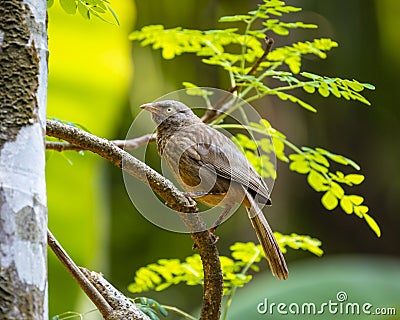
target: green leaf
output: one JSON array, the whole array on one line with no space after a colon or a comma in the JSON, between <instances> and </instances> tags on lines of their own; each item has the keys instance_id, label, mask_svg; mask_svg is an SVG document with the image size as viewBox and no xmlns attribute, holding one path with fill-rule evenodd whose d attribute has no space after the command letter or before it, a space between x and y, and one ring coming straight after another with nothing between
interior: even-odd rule
<instances>
[{"instance_id":1,"label":"green leaf","mask_svg":"<svg viewBox=\"0 0 400 320\"><path fill-rule=\"evenodd\" d=\"M307 24L302 22L298 22L290 23L280 22L281 25L286 27L289 28L293 28L293 29L297 28L310 29L314 29L318 28L318 26L314 24Z\"/></svg>"},{"instance_id":2,"label":"green leaf","mask_svg":"<svg viewBox=\"0 0 400 320\"><path fill-rule=\"evenodd\" d=\"M338 44L330 39L314 39L313 41L299 42L292 44L294 45L277 48L271 52L268 56L268 61L278 61L283 62L288 65L292 72L296 74L300 72L301 62L302 55L311 54L318 56L320 58L326 58L326 54L325 51L328 51L334 47L336 47ZM273 20L270 20L263 25L265 25L275 31L273 28L275 25L275 28L279 27L285 29L294 26L291 24L279 23ZM300 74L306 77L310 77L311 73L304 72ZM319 79L324 79L320 75L315 77Z\"/></svg>"},{"instance_id":3,"label":"green leaf","mask_svg":"<svg viewBox=\"0 0 400 320\"><path fill-rule=\"evenodd\" d=\"M320 153L315 151L315 150L308 148L303 148L305 147L301 148L306 151L308 151L308 158L321 164L326 167L329 167L330 165L328 161L325 156Z\"/></svg>"},{"instance_id":4,"label":"green leaf","mask_svg":"<svg viewBox=\"0 0 400 320\"><path fill-rule=\"evenodd\" d=\"M60 4L64 11L69 14L74 14L76 13L77 5L75 1L76 0L60 0Z\"/></svg>"},{"instance_id":5,"label":"green leaf","mask_svg":"<svg viewBox=\"0 0 400 320\"><path fill-rule=\"evenodd\" d=\"M310 161L311 159L310 163L310 167L316 171L320 173L328 173L329 169L325 166L324 165L320 165L320 164L314 161L313 162L311 158Z\"/></svg>"},{"instance_id":6,"label":"green leaf","mask_svg":"<svg viewBox=\"0 0 400 320\"><path fill-rule=\"evenodd\" d=\"M306 72L302 72L301 75L306 78L312 79L313 81L308 83L304 82L307 87L305 91L309 90L309 91L313 90L307 86L313 86L317 87L320 94L324 97L328 97L331 91L335 97L339 98L343 97L347 100L354 99L352 100L357 100L367 105L371 105L371 103L363 96L359 93L365 89L374 89L374 86L367 84L361 83L356 80L352 80L336 78L332 78L318 75Z\"/></svg>"},{"instance_id":7,"label":"green leaf","mask_svg":"<svg viewBox=\"0 0 400 320\"><path fill-rule=\"evenodd\" d=\"M357 170L360 170L360 166L352 160L343 156L332 153L322 148L316 148L315 150L326 156L332 160L340 164L346 165L350 165Z\"/></svg>"},{"instance_id":8,"label":"green leaf","mask_svg":"<svg viewBox=\"0 0 400 320\"><path fill-rule=\"evenodd\" d=\"M249 15L235 15L233 16L225 16L220 18L219 21L220 22L236 22L245 21L252 17Z\"/></svg>"},{"instance_id":9,"label":"green leaf","mask_svg":"<svg viewBox=\"0 0 400 320\"><path fill-rule=\"evenodd\" d=\"M363 204L364 198L358 195L350 195L346 197L352 202L352 205L353 203L356 207L357 206L361 205L362 202Z\"/></svg>"},{"instance_id":10,"label":"green leaf","mask_svg":"<svg viewBox=\"0 0 400 320\"><path fill-rule=\"evenodd\" d=\"M375 220L372 217L365 213L363 216L367 223L370 227L376 234L378 238L381 237L381 231L379 226Z\"/></svg>"},{"instance_id":11,"label":"green leaf","mask_svg":"<svg viewBox=\"0 0 400 320\"><path fill-rule=\"evenodd\" d=\"M328 97L330 93L328 87L328 85L324 82L323 81L318 89L318 93L319 92L321 96L326 97Z\"/></svg>"},{"instance_id":12,"label":"green leaf","mask_svg":"<svg viewBox=\"0 0 400 320\"><path fill-rule=\"evenodd\" d=\"M102 0L93 0L95 1L93 5L97 6L105 10L107 10L107 7L104 1Z\"/></svg>"},{"instance_id":13,"label":"green leaf","mask_svg":"<svg viewBox=\"0 0 400 320\"><path fill-rule=\"evenodd\" d=\"M315 191L319 192L328 190L328 182L325 177L316 171L315 170L311 170L307 177L307 180L309 184Z\"/></svg>"},{"instance_id":14,"label":"green leaf","mask_svg":"<svg viewBox=\"0 0 400 320\"><path fill-rule=\"evenodd\" d=\"M364 86L357 81L355 80L351 81L347 81L346 84L352 89L357 92L362 91L364 88Z\"/></svg>"},{"instance_id":15,"label":"green leaf","mask_svg":"<svg viewBox=\"0 0 400 320\"><path fill-rule=\"evenodd\" d=\"M205 97L210 96L213 94L212 92L199 87L192 83L188 82L182 82L183 86L186 88L186 92L188 95Z\"/></svg>"},{"instance_id":16,"label":"green leaf","mask_svg":"<svg viewBox=\"0 0 400 320\"><path fill-rule=\"evenodd\" d=\"M278 35L285 36L289 34L289 30L286 28L282 26L278 25L272 25L270 26L266 26L268 27L275 33Z\"/></svg>"},{"instance_id":17,"label":"green leaf","mask_svg":"<svg viewBox=\"0 0 400 320\"><path fill-rule=\"evenodd\" d=\"M116 22L119 27L120 25L120 23L117 15L114 10L113 10L111 6L107 5L107 9L110 11Z\"/></svg>"},{"instance_id":18,"label":"green leaf","mask_svg":"<svg viewBox=\"0 0 400 320\"><path fill-rule=\"evenodd\" d=\"M335 182L331 182L330 187L330 191L339 199L341 199L344 195L344 190L339 184Z\"/></svg>"},{"instance_id":19,"label":"green leaf","mask_svg":"<svg viewBox=\"0 0 400 320\"><path fill-rule=\"evenodd\" d=\"M135 282L129 285L128 290L134 293L150 290L162 291L171 286L181 283L188 285L203 285L203 273L201 260L199 255L195 254L186 258L184 262L177 259L159 259L156 263L152 263L139 269L135 275ZM234 259L226 256L220 256L220 259L224 282L224 294L229 293L234 287L241 287L251 280L252 276L245 273L250 269L256 271L261 269L255 264L260 262L261 258L265 257L261 245L250 243L238 243L231 246L231 254ZM293 234L289 235L285 235L275 232L278 243L284 252L286 252L286 246L295 249L303 249L319 256L323 254L320 241L309 236ZM148 308L147 311L156 310L161 313L162 306L157 302L152 299L141 297L139 306L144 312L143 308Z\"/></svg>"},{"instance_id":20,"label":"green leaf","mask_svg":"<svg viewBox=\"0 0 400 320\"><path fill-rule=\"evenodd\" d=\"M150 319L157 319L159 320L157 313L158 312L164 316L164 317L168 316L168 311L158 302L153 299L148 298L144 297L140 297L135 299L134 300L134 301L137 307L144 313L150 317ZM136 302L136 300L139 300L139 303Z\"/></svg>"},{"instance_id":21,"label":"green leaf","mask_svg":"<svg viewBox=\"0 0 400 320\"><path fill-rule=\"evenodd\" d=\"M354 207L354 212L359 218L363 218L364 214L366 214L369 210L369 208L367 206L363 205L359 205Z\"/></svg>"},{"instance_id":22,"label":"green leaf","mask_svg":"<svg viewBox=\"0 0 400 320\"><path fill-rule=\"evenodd\" d=\"M179 54L179 52L174 45L170 45L166 43L163 48L162 53L162 57L166 60L174 59L175 55Z\"/></svg>"},{"instance_id":23,"label":"green leaf","mask_svg":"<svg viewBox=\"0 0 400 320\"><path fill-rule=\"evenodd\" d=\"M167 317L169 313L168 312L162 305L158 305L158 309L161 314L165 317Z\"/></svg>"},{"instance_id":24,"label":"green leaf","mask_svg":"<svg viewBox=\"0 0 400 320\"><path fill-rule=\"evenodd\" d=\"M88 8L83 4L82 4L81 0L78 0L77 7L80 14L84 19L90 19L90 14Z\"/></svg>"},{"instance_id":25,"label":"green leaf","mask_svg":"<svg viewBox=\"0 0 400 320\"><path fill-rule=\"evenodd\" d=\"M259 248L254 243L250 242L245 243L237 242L234 245L230 246L231 254L234 259L239 260L245 263L246 264L251 262L254 261L258 262L261 258L261 252Z\"/></svg>"},{"instance_id":26,"label":"green leaf","mask_svg":"<svg viewBox=\"0 0 400 320\"><path fill-rule=\"evenodd\" d=\"M305 174L309 172L310 170L309 164L307 161L303 160L301 161L294 161L290 163L289 168L292 172L293 171L297 172L301 174ZM291 158L292 154L288 157Z\"/></svg>"},{"instance_id":27,"label":"green leaf","mask_svg":"<svg viewBox=\"0 0 400 320\"><path fill-rule=\"evenodd\" d=\"M100 7L96 7L94 6L90 8L90 11L94 14L98 13L96 14L102 14L106 12L106 10ZM100 19L102 17L99 15Z\"/></svg>"},{"instance_id":28,"label":"green leaf","mask_svg":"<svg viewBox=\"0 0 400 320\"><path fill-rule=\"evenodd\" d=\"M268 93L269 94L275 95L279 97L280 99L284 101L288 100L292 102L297 103L302 107L310 111L314 112L318 111L315 108L296 97L294 96L281 91L270 90Z\"/></svg>"},{"instance_id":29,"label":"green leaf","mask_svg":"<svg viewBox=\"0 0 400 320\"><path fill-rule=\"evenodd\" d=\"M275 144L275 140L273 143L270 139L266 138L263 138L259 140L258 143L262 150L267 154L274 152L279 153L275 150L279 147L280 148L279 152L282 153L284 148L284 145L282 141L277 142L277 144Z\"/></svg>"},{"instance_id":30,"label":"green leaf","mask_svg":"<svg viewBox=\"0 0 400 320\"><path fill-rule=\"evenodd\" d=\"M329 84L332 94L336 97L339 98L341 97L341 94L339 90L337 85L333 82Z\"/></svg>"},{"instance_id":31,"label":"green leaf","mask_svg":"<svg viewBox=\"0 0 400 320\"><path fill-rule=\"evenodd\" d=\"M365 177L363 175L359 174L349 174L345 176L345 179L352 183L353 184L358 185L362 183L364 181Z\"/></svg>"},{"instance_id":32,"label":"green leaf","mask_svg":"<svg viewBox=\"0 0 400 320\"><path fill-rule=\"evenodd\" d=\"M338 200L334 193L331 191L329 190L322 196L321 201L321 202L326 209L328 210L332 210L337 207L338 203Z\"/></svg>"},{"instance_id":33,"label":"green leaf","mask_svg":"<svg viewBox=\"0 0 400 320\"><path fill-rule=\"evenodd\" d=\"M276 155L277 158L282 161L288 163L289 161L288 157L285 154L285 147L284 143L281 139L274 137L273 136L272 140ZM265 139L265 140L270 141L269 139ZM261 148L263 148L263 145L261 145ZM264 150L265 149L262 149L266 152L268 152Z\"/></svg>"},{"instance_id":34,"label":"green leaf","mask_svg":"<svg viewBox=\"0 0 400 320\"><path fill-rule=\"evenodd\" d=\"M155 287L155 291L162 291L166 289L172 285L172 283L163 283L159 285L160 286Z\"/></svg>"},{"instance_id":35,"label":"green leaf","mask_svg":"<svg viewBox=\"0 0 400 320\"><path fill-rule=\"evenodd\" d=\"M345 213L349 214L353 213L353 204L349 198L348 196L343 196L343 197L340 201L340 205L345 212Z\"/></svg>"},{"instance_id":36,"label":"green leaf","mask_svg":"<svg viewBox=\"0 0 400 320\"><path fill-rule=\"evenodd\" d=\"M321 241L315 238L311 238L310 236L304 235L299 235L295 233L288 235L284 235L278 232L274 232L277 241L283 253L287 252L286 246L296 250L300 249L308 251L320 257L323 253L323 251L320 247L321 245Z\"/></svg>"},{"instance_id":37,"label":"green leaf","mask_svg":"<svg viewBox=\"0 0 400 320\"><path fill-rule=\"evenodd\" d=\"M375 90L375 86L371 84L367 83L363 83L361 84L365 87L364 88L371 90Z\"/></svg>"},{"instance_id":38,"label":"green leaf","mask_svg":"<svg viewBox=\"0 0 400 320\"><path fill-rule=\"evenodd\" d=\"M256 142L249 140L249 141L246 145L246 149L250 149L245 151L245 155L256 171L264 178L271 178L276 179L276 172L274 166L270 161L268 156L264 155L259 156L252 151L250 151L252 147L257 148L257 146Z\"/></svg>"},{"instance_id":39,"label":"green leaf","mask_svg":"<svg viewBox=\"0 0 400 320\"><path fill-rule=\"evenodd\" d=\"M313 80L318 80L322 78L321 76L308 72L303 72L300 74L304 77L309 78Z\"/></svg>"},{"instance_id":40,"label":"green leaf","mask_svg":"<svg viewBox=\"0 0 400 320\"><path fill-rule=\"evenodd\" d=\"M237 141L244 149L248 149L253 151L256 150L257 150L258 146L256 141L248 139L250 138L243 134L237 134L236 137Z\"/></svg>"},{"instance_id":41,"label":"green leaf","mask_svg":"<svg viewBox=\"0 0 400 320\"><path fill-rule=\"evenodd\" d=\"M304 91L306 91L306 92L311 94L315 92L316 89L315 86L314 86L307 84L303 86Z\"/></svg>"},{"instance_id":42,"label":"green leaf","mask_svg":"<svg viewBox=\"0 0 400 320\"><path fill-rule=\"evenodd\" d=\"M301 106L306 109L312 112L317 112L317 110L313 107L310 105L299 99L296 102Z\"/></svg>"}]
</instances>

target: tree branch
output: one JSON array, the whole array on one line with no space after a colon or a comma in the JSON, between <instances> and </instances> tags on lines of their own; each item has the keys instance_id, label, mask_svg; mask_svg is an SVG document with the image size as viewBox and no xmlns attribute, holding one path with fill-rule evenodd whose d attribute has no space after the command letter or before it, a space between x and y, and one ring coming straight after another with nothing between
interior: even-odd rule
<instances>
[{"instance_id":1,"label":"tree branch","mask_svg":"<svg viewBox=\"0 0 400 320\"><path fill-rule=\"evenodd\" d=\"M131 300L126 297L118 290L113 286L100 274L96 272L89 270L85 268L80 268L81 271L86 277L90 282L105 299L114 310L114 314L107 320L114 320L121 319L126 320L130 319L139 320L150 320L150 318L139 309Z\"/></svg>"},{"instance_id":2,"label":"tree branch","mask_svg":"<svg viewBox=\"0 0 400 320\"><path fill-rule=\"evenodd\" d=\"M66 141L74 145L78 146L83 150L91 151L108 160L119 168L121 168L134 177L147 184L168 203L171 208L180 212L197 212L197 208L196 204L192 199L187 197L173 185L173 183L145 164L107 140L98 137L73 126L67 125L57 121L51 120L47 120L46 125L46 134Z\"/></svg>"},{"instance_id":3,"label":"tree branch","mask_svg":"<svg viewBox=\"0 0 400 320\"><path fill-rule=\"evenodd\" d=\"M223 290L223 279L221 267L218 250L215 245L215 239L210 232L207 230L199 233L192 233L191 235L197 247L202 261L204 274L204 285L202 306L200 320L216 320L220 318Z\"/></svg>"},{"instance_id":4,"label":"tree branch","mask_svg":"<svg viewBox=\"0 0 400 320\"><path fill-rule=\"evenodd\" d=\"M240 86L236 85L227 91L228 93L221 97L214 107L211 109L207 109L207 110L201 119L204 122L210 122L216 118L222 113L227 110L223 107L225 101L229 98L230 94L238 90ZM266 37L265 40L266 47L263 54L255 63L246 75L253 75L257 70L259 66L265 59L271 50L272 46L273 46L274 40L271 38ZM229 103L228 105L227 107L229 107Z\"/></svg>"},{"instance_id":5,"label":"tree branch","mask_svg":"<svg viewBox=\"0 0 400 320\"><path fill-rule=\"evenodd\" d=\"M149 320L151 319L140 310L128 299L120 292L117 290L100 275L98 273L92 272L84 268L79 268L69 256L51 232L47 230L48 245L89 298L90 298L104 318L108 320L126 319L139 320Z\"/></svg>"},{"instance_id":6,"label":"tree branch","mask_svg":"<svg viewBox=\"0 0 400 320\"><path fill-rule=\"evenodd\" d=\"M204 286L202 310L200 319L208 320L219 319L223 292L223 281L219 255L214 239L199 215L196 203L193 199L187 197L173 185L173 183L128 153L121 149L111 142L84 131L75 127L51 120L47 120L46 126L47 130L46 134L66 141L81 148L81 150L89 150L101 156L139 180L149 185L153 191L160 195L167 203L170 207L176 211L184 222L189 231L198 230L204 230L206 231L190 233L197 247L202 260L204 272Z\"/></svg>"},{"instance_id":7,"label":"tree branch","mask_svg":"<svg viewBox=\"0 0 400 320\"><path fill-rule=\"evenodd\" d=\"M104 318L107 319L112 315L113 311L111 307L105 299L90 282L85 276L79 268L70 257L50 231L51 230L47 230L47 236L48 244L57 257L86 294L92 301L96 306Z\"/></svg>"},{"instance_id":8,"label":"tree branch","mask_svg":"<svg viewBox=\"0 0 400 320\"><path fill-rule=\"evenodd\" d=\"M156 140L156 134L146 134L144 135L133 139L125 140L110 140L111 143L124 150L132 150L137 148L148 143ZM83 147L67 142L46 141L46 150L52 150L60 152L68 150L75 151L81 151L85 149L81 148Z\"/></svg>"}]
</instances>

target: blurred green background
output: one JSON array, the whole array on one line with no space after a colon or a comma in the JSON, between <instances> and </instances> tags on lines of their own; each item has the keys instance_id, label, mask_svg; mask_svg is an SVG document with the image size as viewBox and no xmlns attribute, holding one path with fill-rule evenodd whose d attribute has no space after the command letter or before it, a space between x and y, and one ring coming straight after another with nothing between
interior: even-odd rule
<instances>
[{"instance_id":1,"label":"blurred green background","mask_svg":"<svg viewBox=\"0 0 400 320\"><path fill-rule=\"evenodd\" d=\"M363 221L354 216L348 216L339 209L328 213L320 203L320 197L307 186L304 176L290 172L285 164L279 163L277 181L272 195L274 204L267 213L274 229L283 233L309 234L322 240L325 256L316 259L307 253L290 251L287 256L291 277L283 283L276 281L267 270L256 275L257 282L241 290L233 303L232 319L268 317L256 314L256 305L266 297L275 302L327 301L335 298L338 291L346 291L350 301L367 301L378 307L395 307L400 311L400 274L400 216L397 202L400 190L399 149L400 125L400 95L398 75L400 71L400 22L398 18L399 0L339 0L333 1L299 0L286 2L305 9L300 13L291 15L285 19L319 24L318 30L296 31L284 38L273 35L276 46L321 37L332 37L340 46L329 53L328 60L304 59L303 69L312 72L373 83L377 89L366 93L372 108L353 102L307 95L303 99L318 107L318 114L313 114L293 105L271 98L265 98L256 104L269 121L298 145L321 146L351 158L361 165L366 181L354 191L364 196L373 216L381 226L382 236L379 240ZM64 13L57 2L49 11L49 73L48 116L66 120L83 125L94 134L111 139L124 138L140 104L151 101L167 93L181 88L182 81L225 89L229 88L228 78L215 68L201 64L198 58L188 55L164 62L159 52L130 43L127 38L132 30L150 24L163 24L168 28L179 26L188 28L211 29L225 26L216 22L220 16L247 12L257 5L258 1L214 0L177 2L172 0L128 1L111 2L122 24L118 27L94 19L90 21ZM82 156L73 152L49 152L47 160L47 179L50 229L78 264L103 273L115 285L124 292L139 267L161 258L184 257L192 254L190 236L165 231L151 224L137 212L127 196L120 171L102 159L89 153ZM63 268L49 251L49 299L51 316L72 310L84 313L93 308ZM244 214L236 214L218 229L220 253L227 254L230 245L237 241L257 241ZM145 294L163 303L177 306L188 311L198 308L201 298L201 289L179 286L160 293ZM375 319L400 319L395 317L379 316Z\"/></svg>"}]
</instances>

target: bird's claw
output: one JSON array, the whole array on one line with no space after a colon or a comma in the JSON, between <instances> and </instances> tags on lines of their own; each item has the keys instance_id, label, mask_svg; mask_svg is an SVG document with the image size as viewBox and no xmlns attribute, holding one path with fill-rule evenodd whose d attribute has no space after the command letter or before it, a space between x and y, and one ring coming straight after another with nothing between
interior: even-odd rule
<instances>
[{"instance_id":1,"label":"bird's claw","mask_svg":"<svg viewBox=\"0 0 400 320\"><path fill-rule=\"evenodd\" d=\"M213 245L214 245L218 242L219 238L220 237L214 234L215 228L211 228L209 231L210 237L212 242L210 243ZM192 247L192 250L197 250L198 248L195 242Z\"/></svg>"},{"instance_id":2,"label":"bird's claw","mask_svg":"<svg viewBox=\"0 0 400 320\"><path fill-rule=\"evenodd\" d=\"M212 232L210 232L210 235L212 240L212 244L214 245L218 242L219 238L220 237L216 235Z\"/></svg>"},{"instance_id":3,"label":"bird's claw","mask_svg":"<svg viewBox=\"0 0 400 320\"><path fill-rule=\"evenodd\" d=\"M184 194L188 200L189 204L183 206L186 208L195 208L197 205L196 201L192 198L186 194ZM172 208L171 207L168 202L169 201L166 201L164 202L165 206Z\"/></svg>"}]
</instances>

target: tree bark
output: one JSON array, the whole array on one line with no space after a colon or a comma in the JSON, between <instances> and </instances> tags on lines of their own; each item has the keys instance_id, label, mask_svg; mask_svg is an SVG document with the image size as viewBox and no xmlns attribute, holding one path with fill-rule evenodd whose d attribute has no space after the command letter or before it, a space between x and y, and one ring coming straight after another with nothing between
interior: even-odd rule
<instances>
[{"instance_id":1,"label":"tree bark","mask_svg":"<svg viewBox=\"0 0 400 320\"><path fill-rule=\"evenodd\" d=\"M45 178L45 148L44 144L45 130L45 116L47 81L47 33L46 0L33 1L15 0L0 0L0 319L48 319L47 296L47 261L46 248L47 216Z\"/></svg>"}]
</instances>

